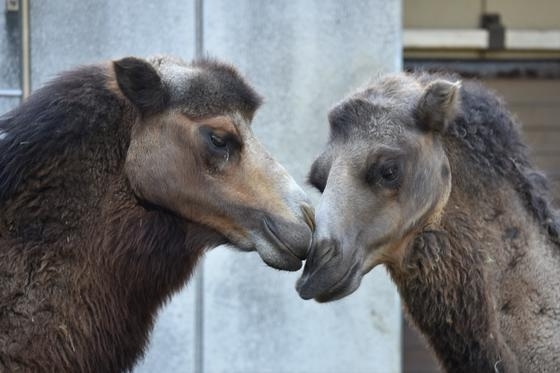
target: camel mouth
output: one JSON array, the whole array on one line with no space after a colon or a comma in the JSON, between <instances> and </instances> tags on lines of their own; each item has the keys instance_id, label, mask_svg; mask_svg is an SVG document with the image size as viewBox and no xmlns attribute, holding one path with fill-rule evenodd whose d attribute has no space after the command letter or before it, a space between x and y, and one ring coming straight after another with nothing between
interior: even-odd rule
<instances>
[{"instance_id":1,"label":"camel mouth","mask_svg":"<svg viewBox=\"0 0 560 373\"><path fill-rule=\"evenodd\" d=\"M329 287L325 290L323 290L321 285L316 283L316 279L312 278L315 276L301 277L296 284L296 289L303 300L315 299L318 303L323 303L338 300L354 292L359 286L361 282L361 263L357 261L350 266L346 272ZM320 272L320 269L314 271L314 274Z\"/></svg>"},{"instance_id":2,"label":"camel mouth","mask_svg":"<svg viewBox=\"0 0 560 373\"><path fill-rule=\"evenodd\" d=\"M300 260L304 260L305 256L302 257L297 255L290 246L283 241L278 235L273 227L273 223L268 217L264 217L264 231L268 239L273 243L275 247L290 255L299 259Z\"/></svg>"},{"instance_id":3,"label":"camel mouth","mask_svg":"<svg viewBox=\"0 0 560 373\"><path fill-rule=\"evenodd\" d=\"M323 293L314 297L315 301L319 303L324 303L333 301L338 300L347 296L351 294L358 289L361 283L362 276L357 276L360 272L361 267L360 263L355 263L344 276L341 280L331 287L330 289Z\"/></svg>"},{"instance_id":4,"label":"camel mouth","mask_svg":"<svg viewBox=\"0 0 560 373\"><path fill-rule=\"evenodd\" d=\"M314 218L315 213L313 207L312 207L308 205L302 205L300 209L301 209L304 221L308 225L311 230L311 232L314 232L316 228L315 217Z\"/></svg>"},{"instance_id":5,"label":"camel mouth","mask_svg":"<svg viewBox=\"0 0 560 373\"><path fill-rule=\"evenodd\" d=\"M277 231L276 225L270 218L265 217L262 224L263 239L264 241L255 248L265 263L271 267L276 269L288 271L298 271L302 266L302 260L305 259L305 254L301 253L298 256L298 251L286 242ZM309 231L309 235L311 236L311 231Z\"/></svg>"}]
</instances>

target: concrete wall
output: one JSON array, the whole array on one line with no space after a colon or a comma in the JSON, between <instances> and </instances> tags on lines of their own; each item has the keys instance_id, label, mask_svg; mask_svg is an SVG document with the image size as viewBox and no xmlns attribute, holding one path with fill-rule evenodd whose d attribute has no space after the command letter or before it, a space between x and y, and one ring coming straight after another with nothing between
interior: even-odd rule
<instances>
[{"instance_id":1,"label":"concrete wall","mask_svg":"<svg viewBox=\"0 0 560 373\"><path fill-rule=\"evenodd\" d=\"M313 158L320 152L328 137L327 111L334 103L379 72L400 69L400 6L398 1L287 1L259 2L248 0L237 0L234 8L229 0L205 0L204 44L208 53L230 60L248 76L267 101L255 118L254 129L258 137L302 185ZM395 290L381 268L368 275L357 293L341 301L329 304L319 304L299 299L293 286L299 274L274 271L266 267L256 255L245 255L219 248L207 255L204 265L205 276L204 347L204 372L375 372L384 373L400 371L400 313ZM308 189L316 202L319 194Z\"/></svg>"},{"instance_id":2,"label":"concrete wall","mask_svg":"<svg viewBox=\"0 0 560 373\"><path fill-rule=\"evenodd\" d=\"M192 372L198 370L208 373L228 372L400 372L400 312L397 293L381 267L365 277L360 289L350 297L334 303L321 305L314 302L300 300L293 287L299 274L275 271L265 266L255 253L240 253L226 247L219 247L208 254L199 270L203 271L204 282L193 281L162 310L152 337L149 352L134 372ZM204 0L204 48L209 55L232 61L268 100L254 120L255 133L302 185L309 166L326 141L328 130L326 115L332 105L377 73L401 69L400 0L361 0L346 2L333 0L297 1ZM62 70L74 65L132 54L143 55L170 53L189 59L194 53L194 5L192 1L122 1L70 2L61 0L39 1L31 0L31 40L32 88L36 88ZM198 284L202 290L204 305L194 302ZM319 195L307 188L315 202Z\"/></svg>"},{"instance_id":3,"label":"concrete wall","mask_svg":"<svg viewBox=\"0 0 560 373\"><path fill-rule=\"evenodd\" d=\"M20 54L21 48L20 25L20 17L18 12L6 12L6 6L5 2L0 2L0 90L20 90L21 63ZM0 96L0 114L4 113L18 104L20 100L19 97Z\"/></svg>"}]
</instances>

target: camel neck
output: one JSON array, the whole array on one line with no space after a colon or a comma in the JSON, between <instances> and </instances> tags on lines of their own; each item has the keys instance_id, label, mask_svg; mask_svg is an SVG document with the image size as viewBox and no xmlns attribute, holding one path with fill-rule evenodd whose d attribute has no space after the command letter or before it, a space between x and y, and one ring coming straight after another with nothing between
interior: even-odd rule
<instances>
[{"instance_id":1,"label":"camel neck","mask_svg":"<svg viewBox=\"0 0 560 373\"><path fill-rule=\"evenodd\" d=\"M500 195L485 193L462 181L454 183L450 197L443 214L440 225L432 230L426 230L417 235L409 247L400 265L388 268L401 294L405 308L414 323L426 337L445 369L450 372L517 372L517 361L500 330L499 316L496 310L496 304L500 294L497 285L501 280L497 277L511 260L514 247L504 235L508 232L517 239L526 237L527 221L524 226L520 212L524 209L516 191L504 184L499 188Z\"/></svg>"},{"instance_id":2,"label":"camel neck","mask_svg":"<svg viewBox=\"0 0 560 373\"><path fill-rule=\"evenodd\" d=\"M402 264L399 268L389 267L389 271L397 286L408 314L414 323L426 337L445 369L450 372L516 372L515 361L498 331L497 320L488 286L483 263L485 259L478 243L474 237L470 245L453 246L454 239L448 231L427 231L417 236Z\"/></svg>"}]
</instances>

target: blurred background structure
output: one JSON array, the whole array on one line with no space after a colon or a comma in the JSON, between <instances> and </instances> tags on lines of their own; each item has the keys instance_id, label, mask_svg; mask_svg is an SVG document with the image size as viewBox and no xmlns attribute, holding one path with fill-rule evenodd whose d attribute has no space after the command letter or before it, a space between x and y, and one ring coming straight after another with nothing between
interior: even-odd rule
<instances>
[{"instance_id":1,"label":"blurred background structure","mask_svg":"<svg viewBox=\"0 0 560 373\"><path fill-rule=\"evenodd\" d=\"M497 90L520 119L535 163L549 174L557 201L560 197L560 4L557 0L387 0L237 1L215 0L123 1L3 0L0 7L0 113L4 113L59 72L79 64L91 63L131 55L173 54L188 60L203 54L234 63L267 99L254 121L254 131L271 152L303 185L308 168L328 137L327 113L330 107L377 74L404 69L410 71L421 69L454 71L464 79L478 79ZM293 286L299 274L279 272L266 267L256 254L239 253L222 246L209 253L188 286L171 300L160 314L145 358L134 372L250 373L255 372L346 372L350 373L435 372L437 368L422 339L402 319L397 293L382 267L371 272L355 295L334 303L320 304L300 300ZM319 194L306 187L316 203Z\"/></svg>"},{"instance_id":2,"label":"blurred background structure","mask_svg":"<svg viewBox=\"0 0 560 373\"><path fill-rule=\"evenodd\" d=\"M458 73L463 79L477 79L493 89L504 98L510 110L516 114L522 126L523 136L528 145L532 159L549 177L557 207L560 196L560 1L554 0L420 0L403 0L403 65L405 70L412 71L418 70L451 71ZM403 322L403 373L425 373L438 371L435 361L417 332Z\"/></svg>"}]
</instances>

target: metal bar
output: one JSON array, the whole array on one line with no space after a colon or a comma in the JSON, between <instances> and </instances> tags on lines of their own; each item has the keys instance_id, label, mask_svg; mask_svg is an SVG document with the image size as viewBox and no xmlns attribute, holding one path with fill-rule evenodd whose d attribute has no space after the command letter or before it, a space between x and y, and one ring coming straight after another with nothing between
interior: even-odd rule
<instances>
[{"instance_id":1,"label":"metal bar","mask_svg":"<svg viewBox=\"0 0 560 373\"><path fill-rule=\"evenodd\" d=\"M0 89L0 97L21 97L22 95L22 91L19 89Z\"/></svg>"},{"instance_id":2,"label":"metal bar","mask_svg":"<svg viewBox=\"0 0 560 373\"><path fill-rule=\"evenodd\" d=\"M195 345L194 368L195 373L204 373L204 258L203 256L198 264L198 269L195 274L195 336ZM203 57L204 50L203 15L204 0L194 0L194 6L195 28L194 32L195 40L195 46L194 55L195 59L199 59Z\"/></svg>"},{"instance_id":3,"label":"metal bar","mask_svg":"<svg viewBox=\"0 0 560 373\"><path fill-rule=\"evenodd\" d=\"M204 0L195 0L195 50L194 52L196 60L202 58L204 54L204 47L203 43L204 39L203 14L203 10Z\"/></svg>"},{"instance_id":4,"label":"metal bar","mask_svg":"<svg viewBox=\"0 0 560 373\"><path fill-rule=\"evenodd\" d=\"M547 60L499 59L475 60L443 59L413 58L404 58L404 69L408 71L420 70L433 71L452 71L466 77L485 78L515 78L548 79L560 79L560 61L555 59Z\"/></svg>"},{"instance_id":5,"label":"metal bar","mask_svg":"<svg viewBox=\"0 0 560 373\"><path fill-rule=\"evenodd\" d=\"M21 60L22 76L21 80L22 88L22 99L25 99L29 96L31 84L30 83L30 53L29 20L29 0L22 0L21 5L21 49Z\"/></svg>"}]
</instances>

